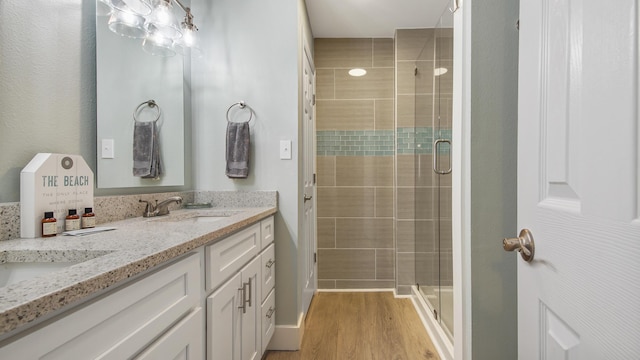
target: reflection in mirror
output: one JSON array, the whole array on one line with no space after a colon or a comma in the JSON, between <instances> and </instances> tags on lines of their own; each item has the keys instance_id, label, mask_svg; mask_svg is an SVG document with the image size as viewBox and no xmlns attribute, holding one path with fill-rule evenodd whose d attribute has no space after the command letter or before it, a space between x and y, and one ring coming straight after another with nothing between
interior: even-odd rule
<instances>
[{"instance_id":1,"label":"reflection in mirror","mask_svg":"<svg viewBox=\"0 0 640 360\"><path fill-rule=\"evenodd\" d=\"M133 39L117 35L108 28L109 14L98 10L96 18L97 114L97 188L114 188L148 186L184 186L184 116L183 93L183 56L163 57L154 56L143 51L140 39ZM134 176L134 113L140 104L153 99L161 110L161 116L157 123L157 127L162 173L157 179ZM137 114L140 121L154 120L151 108ZM105 9L98 0L97 9Z\"/></svg>"}]
</instances>

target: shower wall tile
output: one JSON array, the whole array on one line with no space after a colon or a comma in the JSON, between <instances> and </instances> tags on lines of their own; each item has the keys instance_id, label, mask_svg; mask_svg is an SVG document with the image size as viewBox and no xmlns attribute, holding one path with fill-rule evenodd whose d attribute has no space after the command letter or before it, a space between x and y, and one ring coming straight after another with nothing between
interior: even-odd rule
<instances>
[{"instance_id":1,"label":"shower wall tile","mask_svg":"<svg viewBox=\"0 0 640 360\"><path fill-rule=\"evenodd\" d=\"M417 252L415 255L415 284L419 284L421 286L430 286L437 285L439 273L438 270L439 265L438 260L438 254L433 252L429 253L424 253Z\"/></svg>"},{"instance_id":2,"label":"shower wall tile","mask_svg":"<svg viewBox=\"0 0 640 360\"><path fill-rule=\"evenodd\" d=\"M439 192L439 202L440 206L439 215L441 218L448 219L452 219L452 189L449 187L440 187Z\"/></svg>"},{"instance_id":3,"label":"shower wall tile","mask_svg":"<svg viewBox=\"0 0 640 360\"><path fill-rule=\"evenodd\" d=\"M439 250L447 252L452 252L452 223L451 219L445 219L440 221L441 226L439 227L440 233Z\"/></svg>"},{"instance_id":4,"label":"shower wall tile","mask_svg":"<svg viewBox=\"0 0 640 360\"><path fill-rule=\"evenodd\" d=\"M376 279L381 280L395 280L395 265L394 261L395 255L395 251L392 249L386 250L380 249L376 249Z\"/></svg>"},{"instance_id":5,"label":"shower wall tile","mask_svg":"<svg viewBox=\"0 0 640 360\"><path fill-rule=\"evenodd\" d=\"M394 67L394 38L373 38L373 67Z\"/></svg>"},{"instance_id":6,"label":"shower wall tile","mask_svg":"<svg viewBox=\"0 0 640 360\"><path fill-rule=\"evenodd\" d=\"M431 94L434 92L433 83L433 61L403 61L397 63L397 94L402 95L425 94ZM417 69L417 76L416 73L416 67Z\"/></svg>"},{"instance_id":7,"label":"shower wall tile","mask_svg":"<svg viewBox=\"0 0 640 360\"><path fill-rule=\"evenodd\" d=\"M398 202L397 219L422 219L424 220L433 219L434 215L433 209L434 189L432 188L398 188L397 191Z\"/></svg>"},{"instance_id":8,"label":"shower wall tile","mask_svg":"<svg viewBox=\"0 0 640 360\"><path fill-rule=\"evenodd\" d=\"M440 29L436 29L435 36L437 59L453 60L453 29L447 28Z\"/></svg>"},{"instance_id":9,"label":"shower wall tile","mask_svg":"<svg viewBox=\"0 0 640 360\"><path fill-rule=\"evenodd\" d=\"M433 37L434 29L398 29L396 32L396 46L397 60L410 60L412 61L418 59L433 59Z\"/></svg>"},{"instance_id":10,"label":"shower wall tile","mask_svg":"<svg viewBox=\"0 0 640 360\"><path fill-rule=\"evenodd\" d=\"M317 186L335 186L335 156L316 156L317 176Z\"/></svg>"},{"instance_id":11,"label":"shower wall tile","mask_svg":"<svg viewBox=\"0 0 640 360\"><path fill-rule=\"evenodd\" d=\"M318 249L318 279L375 279L375 250L359 249Z\"/></svg>"},{"instance_id":12,"label":"shower wall tile","mask_svg":"<svg viewBox=\"0 0 640 360\"><path fill-rule=\"evenodd\" d=\"M435 223L433 220L398 220L396 224L396 234L397 242L396 246L398 252L432 252L436 250L434 234L435 228L434 229Z\"/></svg>"},{"instance_id":13,"label":"shower wall tile","mask_svg":"<svg viewBox=\"0 0 640 360\"><path fill-rule=\"evenodd\" d=\"M399 295L408 295L412 294L411 287L411 285L397 285L396 288L396 293Z\"/></svg>"},{"instance_id":14,"label":"shower wall tile","mask_svg":"<svg viewBox=\"0 0 640 360\"><path fill-rule=\"evenodd\" d=\"M397 285L415 285L415 253L397 253L397 267L398 271L397 278Z\"/></svg>"},{"instance_id":15,"label":"shower wall tile","mask_svg":"<svg viewBox=\"0 0 640 360\"><path fill-rule=\"evenodd\" d=\"M375 104L373 100L317 100L316 105L316 117L323 121L317 121L316 130L374 130L374 118Z\"/></svg>"},{"instance_id":16,"label":"shower wall tile","mask_svg":"<svg viewBox=\"0 0 640 360\"><path fill-rule=\"evenodd\" d=\"M318 259L319 287L328 289L395 288L395 237L393 213L394 203L394 160L396 139L394 100L395 52L393 39L316 39L315 55L317 92L316 117L318 192ZM366 68L367 75L357 78L347 75L347 71L354 67Z\"/></svg>"},{"instance_id":17,"label":"shower wall tile","mask_svg":"<svg viewBox=\"0 0 640 360\"><path fill-rule=\"evenodd\" d=\"M375 101L375 130L390 130L394 129L394 103L393 99L379 99Z\"/></svg>"},{"instance_id":18,"label":"shower wall tile","mask_svg":"<svg viewBox=\"0 0 640 360\"><path fill-rule=\"evenodd\" d=\"M389 289L394 287L396 281L390 280L363 280L359 281L351 280L336 280L336 289Z\"/></svg>"},{"instance_id":19,"label":"shower wall tile","mask_svg":"<svg viewBox=\"0 0 640 360\"><path fill-rule=\"evenodd\" d=\"M318 202L317 209L319 217L374 217L375 189L370 187L317 187Z\"/></svg>"},{"instance_id":20,"label":"shower wall tile","mask_svg":"<svg viewBox=\"0 0 640 360\"><path fill-rule=\"evenodd\" d=\"M412 187L416 186L421 187L429 187L434 185L434 174L432 168L432 155L408 155L398 154L396 158L397 164L397 172L402 176L398 176L397 183L398 187Z\"/></svg>"},{"instance_id":21,"label":"shower wall tile","mask_svg":"<svg viewBox=\"0 0 640 360\"><path fill-rule=\"evenodd\" d=\"M393 219L377 219L373 218L363 219L351 219L337 218L336 223L335 235L336 239L336 248L350 248L348 249L361 248L393 249Z\"/></svg>"},{"instance_id":22,"label":"shower wall tile","mask_svg":"<svg viewBox=\"0 0 640 360\"><path fill-rule=\"evenodd\" d=\"M336 159L336 186L393 186L393 157L389 156L338 156Z\"/></svg>"},{"instance_id":23,"label":"shower wall tile","mask_svg":"<svg viewBox=\"0 0 640 360\"><path fill-rule=\"evenodd\" d=\"M322 99L323 100L331 99L335 99L334 84L334 69L316 69L316 100Z\"/></svg>"},{"instance_id":24,"label":"shower wall tile","mask_svg":"<svg viewBox=\"0 0 640 360\"><path fill-rule=\"evenodd\" d=\"M378 218L389 218L393 217L394 197L394 192L392 187L385 188L377 187L375 195L375 216Z\"/></svg>"},{"instance_id":25,"label":"shower wall tile","mask_svg":"<svg viewBox=\"0 0 640 360\"><path fill-rule=\"evenodd\" d=\"M336 222L335 218L317 218L317 248L336 248Z\"/></svg>"},{"instance_id":26,"label":"shower wall tile","mask_svg":"<svg viewBox=\"0 0 640 360\"><path fill-rule=\"evenodd\" d=\"M318 288L321 289L336 289L336 280L318 280Z\"/></svg>"},{"instance_id":27,"label":"shower wall tile","mask_svg":"<svg viewBox=\"0 0 640 360\"><path fill-rule=\"evenodd\" d=\"M336 99L393 99L394 93L394 68L364 68L367 72L366 76L354 77L348 74L348 69L335 69L335 93Z\"/></svg>"},{"instance_id":28,"label":"shower wall tile","mask_svg":"<svg viewBox=\"0 0 640 360\"><path fill-rule=\"evenodd\" d=\"M432 77L436 83L440 92L446 94L452 94L453 88L453 73L452 69L453 65L453 60L444 60L437 63L438 67L443 67L449 70L446 73L436 77Z\"/></svg>"},{"instance_id":29,"label":"shower wall tile","mask_svg":"<svg viewBox=\"0 0 640 360\"><path fill-rule=\"evenodd\" d=\"M373 42L371 38L316 38L314 41L314 61L316 68L338 68L369 67L373 66L372 51L373 53Z\"/></svg>"}]
</instances>

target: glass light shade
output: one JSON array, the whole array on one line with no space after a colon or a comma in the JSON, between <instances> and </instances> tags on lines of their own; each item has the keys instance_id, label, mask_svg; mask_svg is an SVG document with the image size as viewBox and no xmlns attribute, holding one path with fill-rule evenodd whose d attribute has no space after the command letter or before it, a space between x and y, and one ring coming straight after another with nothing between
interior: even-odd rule
<instances>
[{"instance_id":1,"label":"glass light shade","mask_svg":"<svg viewBox=\"0 0 640 360\"><path fill-rule=\"evenodd\" d=\"M165 57L175 56L176 52L173 48L173 40L165 37L161 33L155 32L153 33L149 33L147 37L144 40L142 46L145 51L153 55Z\"/></svg>"},{"instance_id":2,"label":"glass light shade","mask_svg":"<svg viewBox=\"0 0 640 360\"><path fill-rule=\"evenodd\" d=\"M146 31L144 27L145 20L142 16L117 10L113 10L108 22L108 26L111 31L119 35L132 38L144 38L146 35Z\"/></svg>"},{"instance_id":3,"label":"glass light shade","mask_svg":"<svg viewBox=\"0 0 640 360\"><path fill-rule=\"evenodd\" d=\"M183 35L174 45L178 53L185 56L190 55L193 57L197 58L202 56L202 52L199 46L197 36L197 32L194 26L183 23L182 26L182 33Z\"/></svg>"},{"instance_id":4,"label":"glass light shade","mask_svg":"<svg viewBox=\"0 0 640 360\"><path fill-rule=\"evenodd\" d=\"M99 0L108 4L113 8L121 11L138 15L146 16L151 14L152 7L148 0Z\"/></svg>"},{"instance_id":5,"label":"glass light shade","mask_svg":"<svg viewBox=\"0 0 640 360\"><path fill-rule=\"evenodd\" d=\"M177 19L173 11L172 3L165 0L162 0L155 5L151 14L147 20L146 27L149 32L159 32L163 37L175 40L181 37L182 35L179 28Z\"/></svg>"}]
</instances>

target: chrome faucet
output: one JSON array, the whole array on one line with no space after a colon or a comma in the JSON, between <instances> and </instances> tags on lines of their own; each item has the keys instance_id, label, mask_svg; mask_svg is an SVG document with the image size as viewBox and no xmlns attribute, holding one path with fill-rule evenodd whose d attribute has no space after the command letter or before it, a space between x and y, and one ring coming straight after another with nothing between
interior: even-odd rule
<instances>
[{"instance_id":1,"label":"chrome faucet","mask_svg":"<svg viewBox=\"0 0 640 360\"><path fill-rule=\"evenodd\" d=\"M183 199L179 196L174 196L166 199L159 203L158 203L157 199L155 205L148 201L144 200L139 200L139 202L143 202L147 204L146 205L143 215L143 217L151 217L167 215L169 214L169 210L168 206L173 202L177 204L181 204Z\"/></svg>"}]
</instances>

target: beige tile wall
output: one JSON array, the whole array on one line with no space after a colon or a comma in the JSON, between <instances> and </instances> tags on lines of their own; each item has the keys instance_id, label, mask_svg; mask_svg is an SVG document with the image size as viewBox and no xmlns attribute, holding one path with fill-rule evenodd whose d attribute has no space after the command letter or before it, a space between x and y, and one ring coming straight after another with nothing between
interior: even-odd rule
<instances>
[{"instance_id":1,"label":"beige tile wall","mask_svg":"<svg viewBox=\"0 0 640 360\"><path fill-rule=\"evenodd\" d=\"M319 155L317 159L318 235L318 285L320 289L395 288L395 249L393 207L394 203L394 156L373 156ZM393 39L315 39L316 93L317 101L316 112L316 131L390 131L395 129L394 112L395 55ZM347 71L355 67L364 68L368 73L362 77L351 77Z\"/></svg>"}]
</instances>

